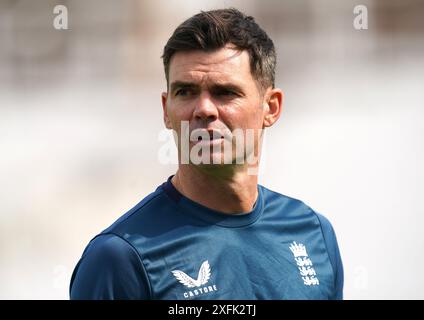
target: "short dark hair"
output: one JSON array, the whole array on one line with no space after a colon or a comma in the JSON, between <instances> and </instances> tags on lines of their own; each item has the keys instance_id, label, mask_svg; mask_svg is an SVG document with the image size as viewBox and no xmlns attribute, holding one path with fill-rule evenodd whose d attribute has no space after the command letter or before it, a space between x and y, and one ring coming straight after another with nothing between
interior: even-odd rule
<instances>
[{"instance_id":1,"label":"short dark hair","mask_svg":"<svg viewBox=\"0 0 424 320\"><path fill-rule=\"evenodd\" d=\"M249 55L251 72L254 77L264 89L270 86L274 87L276 58L275 50L273 42L266 33L255 21L253 17L247 16L238 10L233 8L208 11L204 11L191 17L178 26L166 44L162 55L167 83L169 82L169 70L171 58L176 52L197 50L210 51L222 48L228 44L232 44L236 49L243 50L247 50Z\"/></svg>"}]
</instances>

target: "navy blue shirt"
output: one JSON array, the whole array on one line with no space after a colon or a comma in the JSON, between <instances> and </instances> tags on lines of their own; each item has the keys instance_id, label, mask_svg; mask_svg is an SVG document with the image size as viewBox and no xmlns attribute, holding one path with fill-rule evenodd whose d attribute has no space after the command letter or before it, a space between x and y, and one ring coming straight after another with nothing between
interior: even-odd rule
<instances>
[{"instance_id":1,"label":"navy blue shirt","mask_svg":"<svg viewBox=\"0 0 424 320\"><path fill-rule=\"evenodd\" d=\"M170 181L172 177L109 227L94 238L87 246L73 273L70 286L70 299L292 299L343 299L343 269L335 233L328 220L300 201L280 194L258 185L258 197L252 211L246 214L235 215L225 214L205 207L185 197L177 191Z\"/></svg>"}]
</instances>

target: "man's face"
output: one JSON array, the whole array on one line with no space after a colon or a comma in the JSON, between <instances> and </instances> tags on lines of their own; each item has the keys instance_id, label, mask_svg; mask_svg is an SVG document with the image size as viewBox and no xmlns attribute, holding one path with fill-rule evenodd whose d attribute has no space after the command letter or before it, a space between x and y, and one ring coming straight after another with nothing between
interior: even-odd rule
<instances>
[{"instance_id":1,"label":"man's face","mask_svg":"<svg viewBox=\"0 0 424 320\"><path fill-rule=\"evenodd\" d=\"M225 149L224 144L225 139L231 144L232 150L230 155L234 164L236 157L236 141L231 136L235 129L244 133L250 130L253 138L254 148L251 143L246 146L246 141L242 142L244 149L251 153L254 151L257 156L260 147L258 133L264 126L264 118L267 109L263 107L265 95L260 92L259 86L251 74L249 56L247 51L237 51L228 46L211 52L196 51L178 52L172 57L169 70L169 83L168 92L162 94L162 100L164 111L164 120L167 128L175 130L178 136L178 148L181 161L181 138L183 134L181 130L182 121L188 122L188 127L191 138L206 134L210 135L210 139L195 139L189 142L189 150L201 147L210 150L211 163L223 162Z\"/></svg>"}]
</instances>

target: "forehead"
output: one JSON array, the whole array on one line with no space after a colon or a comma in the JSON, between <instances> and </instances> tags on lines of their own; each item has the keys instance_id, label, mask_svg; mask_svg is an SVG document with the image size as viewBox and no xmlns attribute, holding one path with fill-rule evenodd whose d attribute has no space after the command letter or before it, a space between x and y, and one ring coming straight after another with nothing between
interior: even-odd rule
<instances>
[{"instance_id":1,"label":"forehead","mask_svg":"<svg viewBox=\"0 0 424 320\"><path fill-rule=\"evenodd\" d=\"M250 71L250 60L247 51L242 51L225 47L213 51L207 52L198 50L190 51L182 51L175 53L170 62L169 75L169 80L171 83L175 81L190 81L194 82L211 81L223 81L242 82L254 81Z\"/></svg>"}]
</instances>

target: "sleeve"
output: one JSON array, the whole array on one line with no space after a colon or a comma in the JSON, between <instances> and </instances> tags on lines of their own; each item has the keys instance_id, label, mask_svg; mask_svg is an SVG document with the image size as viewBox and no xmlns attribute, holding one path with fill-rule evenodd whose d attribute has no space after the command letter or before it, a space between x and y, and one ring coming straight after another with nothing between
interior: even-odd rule
<instances>
[{"instance_id":1,"label":"sleeve","mask_svg":"<svg viewBox=\"0 0 424 320\"><path fill-rule=\"evenodd\" d=\"M72 275L70 286L70 299L75 300L128 299L150 299L150 287L146 272L141 261L138 253L135 248L122 238L113 234L102 234L93 239L86 248Z\"/></svg>"},{"instance_id":2,"label":"sleeve","mask_svg":"<svg viewBox=\"0 0 424 320\"><path fill-rule=\"evenodd\" d=\"M334 271L335 277L335 286L334 295L331 299L339 300L343 299L344 274L342 261L337 241L336 235L332 226L328 219L321 215L317 213L321 226L324 238L329 256L330 261Z\"/></svg>"}]
</instances>

